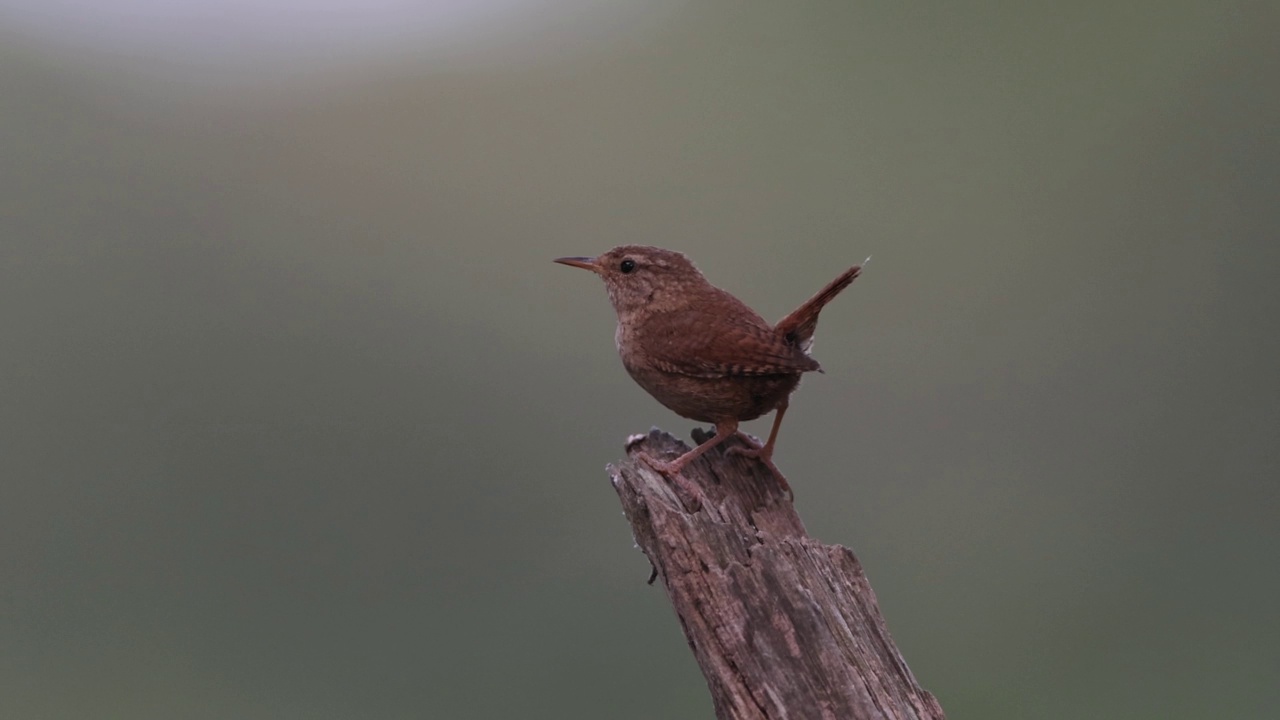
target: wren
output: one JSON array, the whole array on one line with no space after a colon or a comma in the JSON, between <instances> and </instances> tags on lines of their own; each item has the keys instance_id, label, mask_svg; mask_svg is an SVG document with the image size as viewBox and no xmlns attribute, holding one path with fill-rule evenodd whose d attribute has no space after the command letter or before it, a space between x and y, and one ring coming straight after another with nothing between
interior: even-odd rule
<instances>
[{"instance_id":1,"label":"wren","mask_svg":"<svg viewBox=\"0 0 1280 720\"><path fill-rule=\"evenodd\" d=\"M654 247L623 245L596 257L564 257L555 262L592 271L602 278L618 318L616 344L624 366L633 379L659 402L682 417L714 424L716 435L672 461L662 461L640 452L639 459L699 496L678 474L688 463L737 434L750 446L733 448L729 451L756 458L767 466L789 497L794 497L789 484L772 459L781 421L804 372L821 371L820 364L809 355L820 310L860 274L862 265L851 267L773 326L736 297L710 283L683 253ZM761 446L737 429L740 423L777 410L767 441Z\"/></svg>"}]
</instances>

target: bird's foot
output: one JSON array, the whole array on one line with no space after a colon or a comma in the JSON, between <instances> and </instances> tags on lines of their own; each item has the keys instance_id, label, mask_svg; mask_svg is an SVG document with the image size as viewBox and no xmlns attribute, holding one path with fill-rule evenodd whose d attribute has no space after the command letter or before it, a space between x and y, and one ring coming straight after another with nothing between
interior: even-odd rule
<instances>
[{"instance_id":1,"label":"bird's foot","mask_svg":"<svg viewBox=\"0 0 1280 720\"><path fill-rule=\"evenodd\" d=\"M693 504L690 509L694 512L698 511L703 505L709 504L707 497L700 487L680 474L684 465L683 456L673 461L664 461L653 457L642 451L634 453L636 457L658 473L671 480L688 494L693 499Z\"/></svg>"},{"instance_id":2,"label":"bird's foot","mask_svg":"<svg viewBox=\"0 0 1280 720\"><path fill-rule=\"evenodd\" d=\"M772 449L767 446L761 447L750 447L736 446L729 448L728 454L742 456L756 459L766 466L778 482L789 501L794 501L794 493L788 481L772 460Z\"/></svg>"}]
</instances>

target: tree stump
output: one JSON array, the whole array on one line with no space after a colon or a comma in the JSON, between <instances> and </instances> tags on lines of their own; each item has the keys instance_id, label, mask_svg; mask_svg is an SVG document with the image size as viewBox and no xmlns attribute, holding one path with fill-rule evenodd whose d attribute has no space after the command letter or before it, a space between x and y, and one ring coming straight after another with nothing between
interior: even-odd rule
<instances>
[{"instance_id":1,"label":"tree stump","mask_svg":"<svg viewBox=\"0 0 1280 720\"><path fill-rule=\"evenodd\" d=\"M608 468L637 543L661 579L708 684L718 720L908 720L942 720L945 716L935 697L920 687L891 639L874 594L855 555L846 547L823 544L809 537L793 507L767 469L757 461L725 452L741 440L734 438L687 466L682 474L706 494L701 502L633 456L642 450L654 458L671 459L690 448L657 428L627 441L628 459ZM693 439L702 443L710 434L695 429Z\"/></svg>"}]
</instances>

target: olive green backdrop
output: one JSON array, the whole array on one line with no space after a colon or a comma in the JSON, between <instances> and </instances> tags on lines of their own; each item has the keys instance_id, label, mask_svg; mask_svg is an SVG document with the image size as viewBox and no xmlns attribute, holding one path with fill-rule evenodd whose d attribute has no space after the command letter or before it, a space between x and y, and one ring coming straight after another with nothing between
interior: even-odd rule
<instances>
[{"instance_id":1,"label":"olive green backdrop","mask_svg":"<svg viewBox=\"0 0 1280 720\"><path fill-rule=\"evenodd\" d=\"M604 471L628 435L656 424L685 436L692 424L667 412L628 380L614 352L612 313L598 279L549 262L639 241L687 251L710 278L776 319L845 267L873 255L867 274L825 311L815 350L827 374L810 376L794 398L777 452L811 533L859 553L906 660L953 718L1266 718L1280 703L1280 139L1280 11L1273 2L1133 3L666 3L625 11L603 4L516 13L483 38L413 36L345 48L341 34L238 53L232 37L184 52L184 41L95 46L91 19L64 33L0 8L0 710L4 718L712 718L709 698L660 588L652 587Z\"/></svg>"}]
</instances>

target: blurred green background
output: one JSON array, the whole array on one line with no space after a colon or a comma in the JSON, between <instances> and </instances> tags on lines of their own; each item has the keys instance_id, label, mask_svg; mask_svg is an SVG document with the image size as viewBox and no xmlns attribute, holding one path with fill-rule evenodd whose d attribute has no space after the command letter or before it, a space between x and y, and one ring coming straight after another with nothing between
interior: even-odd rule
<instances>
[{"instance_id":1,"label":"blurred green background","mask_svg":"<svg viewBox=\"0 0 1280 720\"><path fill-rule=\"evenodd\" d=\"M953 718L1263 718L1280 706L1280 295L1280 7L1273 2L999 3L434 3L182 3L3 0L0 20L0 718L712 718L709 697L660 588L652 587L604 471L628 435L656 424L686 437L692 424L668 413L627 378L613 348L613 316L598 279L549 262L639 241L687 251L711 278L771 318L781 317L847 265L874 255L867 274L825 311L815 352L827 374L810 376L793 400L777 453L811 533L859 553L906 660Z\"/></svg>"}]
</instances>

